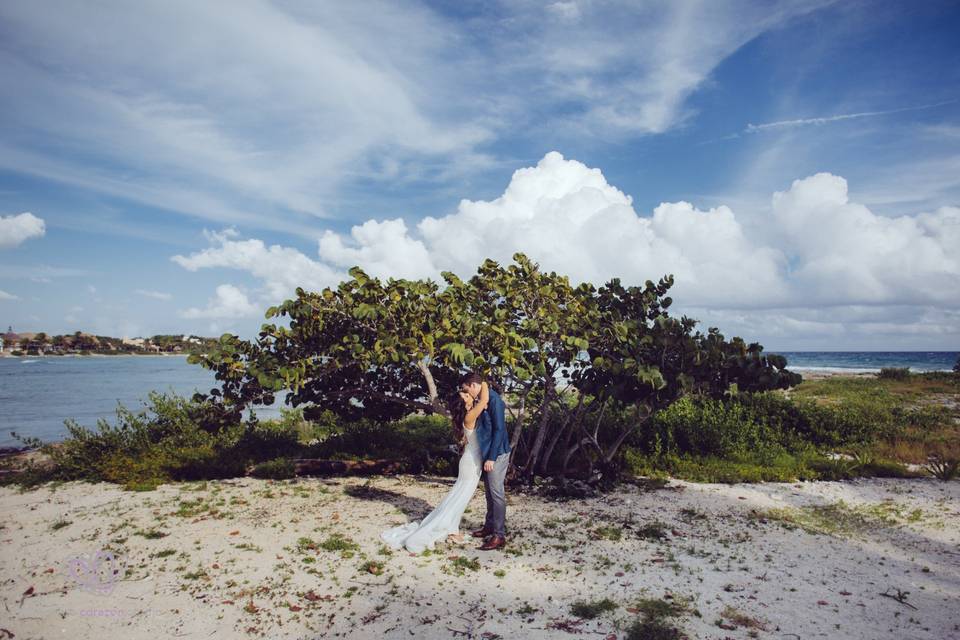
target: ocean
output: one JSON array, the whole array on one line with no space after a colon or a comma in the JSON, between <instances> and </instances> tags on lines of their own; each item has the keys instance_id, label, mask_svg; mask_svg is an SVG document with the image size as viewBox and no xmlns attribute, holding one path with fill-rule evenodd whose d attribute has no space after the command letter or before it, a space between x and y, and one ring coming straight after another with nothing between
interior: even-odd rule
<instances>
[{"instance_id":1,"label":"ocean","mask_svg":"<svg viewBox=\"0 0 960 640\"><path fill-rule=\"evenodd\" d=\"M197 365L188 364L184 356L66 356L62 357L0 357L0 447L22 446L9 432L14 431L21 435L41 438L45 442L62 440L67 434L63 421L71 417L83 426L94 429L100 417L115 425L117 402L134 411L145 408L148 392L152 390L172 392L187 396L197 391L206 392L216 385L213 373ZM951 370L959 352L763 352L783 354L788 360L788 368L799 372L810 371L877 372L882 367L907 367L914 371ZM278 417L283 403L282 393L273 406L253 408L260 418Z\"/></svg>"},{"instance_id":2,"label":"ocean","mask_svg":"<svg viewBox=\"0 0 960 640\"><path fill-rule=\"evenodd\" d=\"M98 418L105 418L111 424L115 424L118 401L133 412L147 408L148 391L172 392L185 396L198 392L207 392L217 385L213 372L186 362L186 356L74 356L0 357L0 447L24 446L9 433L41 438L45 442L61 440L68 435L63 421L71 417L84 427L95 428ZM253 408L259 418L278 417L283 400L281 395L273 407Z\"/></svg>"},{"instance_id":3,"label":"ocean","mask_svg":"<svg viewBox=\"0 0 960 640\"><path fill-rule=\"evenodd\" d=\"M951 371L960 353L956 351L914 352L893 352L871 351L845 352L838 351L824 352L808 352L769 351L764 350L764 354L776 353L787 358L787 369L801 371L844 372L856 373L876 372L886 367L908 368L913 372L936 371Z\"/></svg>"}]
</instances>

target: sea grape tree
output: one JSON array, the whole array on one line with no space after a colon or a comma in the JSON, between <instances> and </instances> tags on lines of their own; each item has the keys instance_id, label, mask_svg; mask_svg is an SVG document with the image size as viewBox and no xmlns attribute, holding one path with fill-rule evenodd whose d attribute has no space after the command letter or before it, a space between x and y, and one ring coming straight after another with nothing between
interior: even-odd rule
<instances>
[{"instance_id":1,"label":"sea grape tree","mask_svg":"<svg viewBox=\"0 0 960 640\"><path fill-rule=\"evenodd\" d=\"M275 393L286 392L286 403L304 407L306 418L327 409L346 419L392 420L416 412L446 412L441 397L454 389L459 375L470 368L489 377L508 399L514 468L529 479L538 473L567 473L574 468L609 472L623 444L656 412L687 392L714 395L788 387L801 381L780 356L763 356L760 344L724 339L717 329L693 333L695 319L670 317L672 274L642 287L624 286L615 278L599 288L587 282L574 288L567 277L546 271L519 252L507 267L488 259L468 281L444 271L444 287L431 280L376 279L355 266L348 280L318 292L296 288L297 297L267 310L266 317L288 316L290 325L264 324L255 342L224 334L215 350L188 360L214 370L221 387L210 392L230 407L273 403ZM607 408L629 417L612 429L602 419Z\"/></svg>"}]
</instances>

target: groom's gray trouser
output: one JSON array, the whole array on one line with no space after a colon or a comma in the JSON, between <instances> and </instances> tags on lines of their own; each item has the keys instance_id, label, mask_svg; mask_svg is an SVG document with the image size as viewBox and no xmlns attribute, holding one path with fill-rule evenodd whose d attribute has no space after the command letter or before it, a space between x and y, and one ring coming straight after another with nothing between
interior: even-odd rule
<instances>
[{"instance_id":1,"label":"groom's gray trouser","mask_svg":"<svg viewBox=\"0 0 960 640\"><path fill-rule=\"evenodd\" d=\"M496 534L505 537L506 502L504 488L504 482L510 456L510 452L504 452L495 460L493 472L483 471L486 500L486 515L484 527Z\"/></svg>"}]
</instances>

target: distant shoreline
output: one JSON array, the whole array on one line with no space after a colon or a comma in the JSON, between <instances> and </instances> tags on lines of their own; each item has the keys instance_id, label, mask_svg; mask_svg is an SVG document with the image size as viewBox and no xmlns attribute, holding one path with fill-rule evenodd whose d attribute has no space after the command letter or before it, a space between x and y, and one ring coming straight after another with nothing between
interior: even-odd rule
<instances>
[{"instance_id":1,"label":"distant shoreline","mask_svg":"<svg viewBox=\"0 0 960 640\"><path fill-rule=\"evenodd\" d=\"M790 366L788 363L787 370L802 374L807 379L814 379L835 376L849 376L853 377L868 376L876 376L882 368L871 368L815 366ZM92 353L84 355L75 353L55 355L48 354L40 355L25 355L15 356L8 353L0 353L0 358L23 359L81 357L81 358L94 357L114 358L127 356L144 357L150 357L189 356L191 353L162 352L158 353L126 353L118 354ZM908 367L911 373L917 374L937 372L944 372L949 373L953 369L919 369Z\"/></svg>"},{"instance_id":2,"label":"distant shoreline","mask_svg":"<svg viewBox=\"0 0 960 640\"><path fill-rule=\"evenodd\" d=\"M0 353L0 357L5 358L30 359L39 358L51 358L80 357L84 358L91 357L102 357L113 358L126 356L149 357L186 356L191 355L188 353L163 352L159 353L132 353L112 354L99 353L79 354L75 353L54 355L50 354L23 355L15 356L11 354L4 353Z\"/></svg>"}]
</instances>

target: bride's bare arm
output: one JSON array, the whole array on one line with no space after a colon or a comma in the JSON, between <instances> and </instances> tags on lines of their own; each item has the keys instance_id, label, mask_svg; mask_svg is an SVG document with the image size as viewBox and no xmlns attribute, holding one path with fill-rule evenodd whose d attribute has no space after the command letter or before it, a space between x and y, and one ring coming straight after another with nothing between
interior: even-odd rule
<instances>
[{"instance_id":1,"label":"bride's bare arm","mask_svg":"<svg viewBox=\"0 0 960 640\"><path fill-rule=\"evenodd\" d=\"M472 408L466 414L464 422L468 425L475 423L476 419L487 406L489 399L489 392L486 381L481 384L481 391L479 397Z\"/></svg>"}]
</instances>

